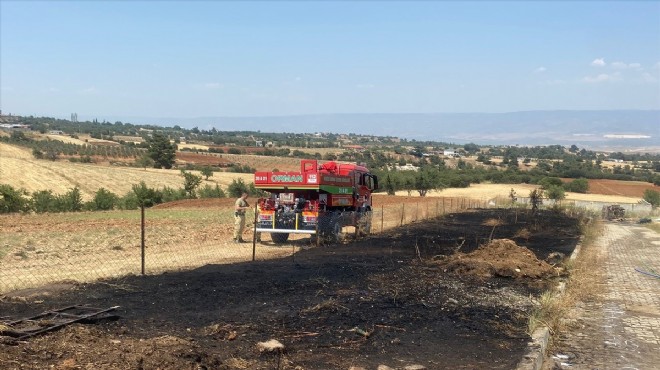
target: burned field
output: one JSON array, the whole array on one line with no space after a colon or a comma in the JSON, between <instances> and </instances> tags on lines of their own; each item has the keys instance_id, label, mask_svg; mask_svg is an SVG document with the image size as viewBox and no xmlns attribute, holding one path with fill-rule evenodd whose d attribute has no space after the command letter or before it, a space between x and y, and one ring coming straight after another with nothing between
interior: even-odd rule
<instances>
[{"instance_id":1,"label":"burned field","mask_svg":"<svg viewBox=\"0 0 660 370\"><path fill-rule=\"evenodd\" d=\"M90 284L63 283L38 289L13 292L0 299L0 317L4 322L71 305L102 307L121 306L114 312L119 319L72 325L19 342L5 335L0 353L1 369L39 369L43 368L96 369L348 369L352 367L375 369L382 364L399 370L411 365L421 365L428 369L512 369L520 361L528 341L527 316L533 305L532 298L555 283L562 271L542 261L558 252L569 255L579 240L579 219L546 210L533 215L521 210L475 210L420 222L368 238L339 245L306 248L298 254L282 259L226 265L210 265L190 271L142 277L132 276ZM285 347L268 352L257 343L275 339ZM0 328L7 335L11 328Z\"/></svg>"}]
</instances>

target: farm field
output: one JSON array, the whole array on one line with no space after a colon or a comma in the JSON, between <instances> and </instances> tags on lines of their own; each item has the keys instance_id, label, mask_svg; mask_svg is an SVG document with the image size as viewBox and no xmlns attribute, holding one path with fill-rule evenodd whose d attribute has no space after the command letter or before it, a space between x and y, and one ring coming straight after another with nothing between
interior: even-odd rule
<instances>
[{"instance_id":1,"label":"farm field","mask_svg":"<svg viewBox=\"0 0 660 370\"><path fill-rule=\"evenodd\" d=\"M584 194L580 193L566 192L566 200L598 201L602 202L623 203L637 203L642 197L644 189L659 189L650 183L638 182L631 182L611 180L589 180L589 193ZM467 198L482 201L487 201L493 199L509 200L510 189L514 189L518 197L528 197L530 192L538 187L537 185L523 184L473 184L467 188L450 188L439 191L432 191L427 194L427 197L454 197ZM407 191L398 191L396 195L407 195ZM412 192L413 195L417 192Z\"/></svg>"},{"instance_id":2,"label":"farm field","mask_svg":"<svg viewBox=\"0 0 660 370\"><path fill-rule=\"evenodd\" d=\"M170 265L195 254L200 267L147 276L123 275L89 283L69 281L6 293L0 300L0 311L5 317L18 318L78 303L102 308L118 306L118 320L74 325L2 349L0 363L5 369L36 368L101 368L105 369L146 368L174 369L197 368L238 369L349 369L352 365L371 369L383 364L395 368L423 364L427 369L450 368L514 369L528 344L527 317L534 304L529 295L536 296L562 273L542 261L553 252L570 254L579 239L579 220L556 213L543 211L530 219L530 213L513 210L473 210L415 222L408 216L405 227L398 226L400 200L406 198L384 196L378 199L395 225L368 238L315 248L301 238L281 247L273 247L267 240L258 252L258 262L249 262L250 247L225 242L231 225L224 217L228 199L212 204L179 202L148 211L147 264L158 258ZM70 253L75 264L89 263L99 256L110 256L104 266L120 266L124 260L135 270L139 269L136 240L121 237L121 229L137 233L138 212L106 212L63 215L13 215L1 218L4 225L12 225L11 231L2 230L4 238L30 238L32 248L7 252L2 261L3 267L18 264L22 273L39 265L39 260L61 263ZM256 343L276 339L287 348L280 354L259 353ZM92 239L101 233L112 237L107 240ZM221 250L227 254L225 261L216 257ZM491 237L511 240L488 243ZM515 253L503 258L506 249ZM494 231L491 220L499 220Z\"/></svg>"},{"instance_id":3,"label":"farm field","mask_svg":"<svg viewBox=\"0 0 660 370\"><path fill-rule=\"evenodd\" d=\"M44 160L35 160L28 149L0 143L0 177L4 183L31 191L51 189L55 193L65 193L76 185L80 188L84 198L89 199L95 191L102 187L120 195L130 191L132 185L144 181L150 187L181 187L182 179L178 170L146 169L96 164L84 164L61 161L52 162ZM258 171L271 171L275 169L282 171L298 171L300 159L241 154L177 152L177 159L180 164L191 163L201 165L224 166L234 163L254 168ZM585 194L566 192L566 200L575 200L632 203L637 203L642 197L645 189L659 189L650 183L609 180L589 180L589 192ZM536 186L525 184L474 184L467 188L453 188L429 192L428 197L457 197L485 201L498 198L507 200L512 187L519 197L527 197ZM247 183L253 182L253 175L245 173L234 173L214 172L213 177L201 184L218 185L225 187L238 177ZM396 195L407 195L406 191L399 191Z\"/></svg>"},{"instance_id":4,"label":"farm field","mask_svg":"<svg viewBox=\"0 0 660 370\"><path fill-rule=\"evenodd\" d=\"M147 169L128 167L74 163L66 161L57 161L37 160L33 158L31 152L27 149L0 143L0 174L1 182L17 188L23 188L30 192L42 190L51 190L57 194L65 193L75 186L79 187L84 200L90 200L96 191L102 187L116 194L121 195L131 191L132 185L144 181L148 186L159 188L166 186L174 188L182 187L183 179L179 170ZM213 186L217 184L225 188L235 179L242 179L247 183L252 181L253 176L249 174L214 172L213 176L207 181L203 179L202 186L206 184Z\"/></svg>"}]
</instances>

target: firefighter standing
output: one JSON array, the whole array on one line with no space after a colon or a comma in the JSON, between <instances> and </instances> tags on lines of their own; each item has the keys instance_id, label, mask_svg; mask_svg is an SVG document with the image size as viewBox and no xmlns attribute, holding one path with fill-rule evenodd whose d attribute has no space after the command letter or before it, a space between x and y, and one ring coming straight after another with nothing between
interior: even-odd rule
<instances>
[{"instance_id":1,"label":"firefighter standing","mask_svg":"<svg viewBox=\"0 0 660 370\"><path fill-rule=\"evenodd\" d=\"M234 233L233 238L234 242L245 242L242 238L242 234L244 230L246 222L245 215L246 210L249 208L249 203L245 200L249 197L247 192L243 192L241 196L236 200L235 205L235 216Z\"/></svg>"}]
</instances>

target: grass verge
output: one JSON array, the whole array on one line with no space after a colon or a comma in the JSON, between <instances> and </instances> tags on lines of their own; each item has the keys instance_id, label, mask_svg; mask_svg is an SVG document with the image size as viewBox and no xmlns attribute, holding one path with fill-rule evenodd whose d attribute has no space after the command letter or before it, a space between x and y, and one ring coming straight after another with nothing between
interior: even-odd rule
<instances>
[{"instance_id":1,"label":"grass verge","mask_svg":"<svg viewBox=\"0 0 660 370\"><path fill-rule=\"evenodd\" d=\"M594 299L602 289L600 283L603 270L594 266L602 266L605 256L595 243L602 230L602 224L594 215L574 209L565 211L570 215L579 218L582 230L581 250L576 259L567 261L568 278L559 286L542 294L535 309L528 316L528 331L530 335L539 327L546 326L553 336L567 329L574 307L579 303Z\"/></svg>"}]
</instances>

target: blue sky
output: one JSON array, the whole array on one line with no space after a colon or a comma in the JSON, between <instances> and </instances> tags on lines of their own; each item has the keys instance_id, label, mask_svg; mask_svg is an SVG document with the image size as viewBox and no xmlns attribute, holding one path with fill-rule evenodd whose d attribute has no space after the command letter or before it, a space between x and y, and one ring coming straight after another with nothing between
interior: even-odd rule
<instances>
[{"instance_id":1,"label":"blue sky","mask_svg":"<svg viewBox=\"0 0 660 370\"><path fill-rule=\"evenodd\" d=\"M74 111L80 116L187 117L218 116L257 116L336 113L500 112L567 109L660 109L660 1L514 2L398 2L394 1L332 2L244 2L12 1L0 0L0 107L4 113L68 117Z\"/></svg>"}]
</instances>

